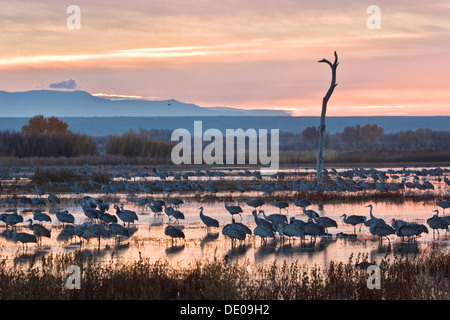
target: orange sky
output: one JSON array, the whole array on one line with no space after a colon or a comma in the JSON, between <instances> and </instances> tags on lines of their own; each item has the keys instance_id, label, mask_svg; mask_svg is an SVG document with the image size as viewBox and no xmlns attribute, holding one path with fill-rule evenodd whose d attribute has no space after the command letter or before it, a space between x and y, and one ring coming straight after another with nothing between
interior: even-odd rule
<instances>
[{"instance_id":1,"label":"orange sky","mask_svg":"<svg viewBox=\"0 0 450 320\"><path fill-rule=\"evenodd\" d=\"M0 71L2 75L0 90L13 91L48 89L50 84L70 79L76 79L77 89L96 94L119 95L152 99L175 99L204 106L225 106L287 110L294 115L319 116L321 108L321 101L330 83L330 68L316 62L322 58L333 59L333 51L337 50L340 62L337 73L338 85L330 101L327 114L331 116L395 115L450 115L450 65L448 61L450 50L450 1L377 1L381 11L381 29L367 29L367 7L372 3L363 1L251 0L232 0L224 2L209 0L134 1L76 1L81 10L81 30L69 30L66 25L68 1L18 1L2 3L0 14Z\"/></svg>"}]
</instances>

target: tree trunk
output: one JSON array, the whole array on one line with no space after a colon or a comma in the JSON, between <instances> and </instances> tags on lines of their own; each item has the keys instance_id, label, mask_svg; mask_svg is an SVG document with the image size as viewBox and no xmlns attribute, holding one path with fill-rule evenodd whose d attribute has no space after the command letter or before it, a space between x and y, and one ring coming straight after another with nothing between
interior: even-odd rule
<instances>
[{"instance_id":1,"label":"tree trunk","mask_svg":"<svg viewBox=\"0 0 450 320\"><path fill-rule=\"evenodd\" d=\"M323 62L327 63L330 67L332 71L332 78L331 82L330 87L327 92L323 99L322 106L322 110L319 129L319 141L318 145L317 166L317 183L322 185L323 181L322 173L323 169L323 156L324 146L325 124L325 118L327 106L328 101L337 85L336 82L336 71L338 64L338 57L336 51L334 53L335 59L333 63L325 59L323 59L317 62Z\"/></svg>"}]
</instances>

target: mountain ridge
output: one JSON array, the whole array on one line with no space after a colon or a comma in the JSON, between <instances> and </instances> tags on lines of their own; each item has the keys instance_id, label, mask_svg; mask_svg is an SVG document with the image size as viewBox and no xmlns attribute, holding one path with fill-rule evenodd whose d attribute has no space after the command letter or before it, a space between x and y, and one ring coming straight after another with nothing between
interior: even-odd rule
<instances>
[{"instance_id":1,"label":"mountain ridge","mask_svg":"<svg viewBox=\"0 0 450 320\"><path fill-rule=\"evenodd\" d=\"M185 116L291 116L284 111L270 110L249 110L230 107L202 107L195 104L182 102L175 99L161 100L129 99L109 99L106 97L98 97L93 95L86 91L78 90L64 91L66 90L29 90L31 91L15 92L0 91L0 104L2 117L31 117L38 114L46 116L67 117L108 117L112 116L139 117L160 117Z\"/></svg>"}]
</instances>

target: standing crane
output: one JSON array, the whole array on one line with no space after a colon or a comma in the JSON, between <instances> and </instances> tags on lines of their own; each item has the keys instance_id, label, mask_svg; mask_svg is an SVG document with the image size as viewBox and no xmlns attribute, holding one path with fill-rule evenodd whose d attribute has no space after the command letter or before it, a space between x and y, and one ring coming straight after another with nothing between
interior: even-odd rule
<instances>
[{"instance_id":1,"label":"standing crane","mask_svg":"<svg viewBox=\"0 0 450 320\"><path fill-rule=\"evenodd\" d=\"M242 216L241 213L243 213L242 207L233 205L232 206L228 206L227 201L225 198L224 202L226 210L232 215L232 217L237 214L239 214L242 220Z\"/></svg>"},{"instance_id":2,"label":"standing crane","mask_svg":"<svg viewBox=\"0 0 450 320\"><path fill-rule=\"evenodd\" d=\"M354 234L356 234L356 226L364 223L364 216L356 215L352 215L348 216L345 214L344 213L341 217L345 218L343 219L344 223L349 224L354 226ZM361 225L360 227L360 232L361 230Z\"/></svg>"},{"instance_id":3,"label":"standing crane","mask_svg":"<svg viewBox=\"0 0 450 320\"><path fill-rule=\"evenodd\" d=\"M200 218L202 222L206 225L208 232L211 227L218 228L219 226L219 221L211 217L207 216L203 213L204 208L202 207L201 207L197 209L201 210L200 211Z\"/></svg>"}]
</instances>

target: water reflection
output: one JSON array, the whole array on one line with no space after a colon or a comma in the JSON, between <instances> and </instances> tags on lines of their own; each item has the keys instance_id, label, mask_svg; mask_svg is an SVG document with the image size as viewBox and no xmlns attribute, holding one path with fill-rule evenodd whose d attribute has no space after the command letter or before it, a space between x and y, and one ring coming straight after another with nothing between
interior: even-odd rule
<instances>
[{"instance_id":1,"label":"water reflection","mask_svg":"<svg viewBox=\"0 0 450 320\"><path fill-rule=\"evenodd\" d=\"M130 238L101 238L99 243L97 238L80 241L79 237L62 234L63 227L58 224L53 210L48 212L53 222L43 224L52 230L51 239L45 239L41 247L30 243L27 249L12 240L13 229L0 224L0 257L14 259L14 263L22 264L31 262L45 254L62 252L84 254L91 254L97 259L104 260L111 256L129 260L137 259L141 256L157 260L161 258L177 263L185 264L200 259L217 256L230 261L249 261L253 263L267 263L284 260L323 265L332 260L346 262L351 254L368 254L371 260L378 260L395 255L419 255L432 246L441 250L449 250L450 234L441 231L439 238L431 232L424 234L416 241L407 242L394 235L389 236L390 242L385 239L380 243L378 238L371 235L367 227L362 226L360 234L352 235L354 227L343 224L340 217L343 213L369 216L368 203L351 204L345 203L313 203L310 208L316 211L322 216L330 217L338 222L338 228L330 229L331 236L319 237L314 241L307 236L305 240L295 239L269 239L264 243L259 237L249 236L244 242L232 244L231 240L221 233L221 228L232 221L222 202L202 202L187 200L178 208L185 214L185 220L178 222L169 222L166 215L155 215L151 213L139 214L139 221L127 227ZM399 203L381 202L372 202L374 215L388 222L393 218L423 223L432 216L435 209L435 203L431 201L422 203L410 202ZM245 204L245 199L236 198L232 203L240 205L244 211L241 222L253 230L256 226L251 208ZM200 220L196 209L203 206L205 213L217 219L221 227L208 232ZM57 210L67 210L74 215L76 224L86 223L86 218L78 204L63 206ZM180 227L186 235L186 239L173 240L164 234L164 229L169 224ZM304 214L293 203L289 203L289 216L306 221ZM269 215L280 211L269 202L263 207ZM127 203L125 199L119 199L128 209L143 212L132 203ZM30 232L25 224L16 225L18 232ZM25 212L24 219L32 216L32 212Z\"/></svg>"}]
</instances>

